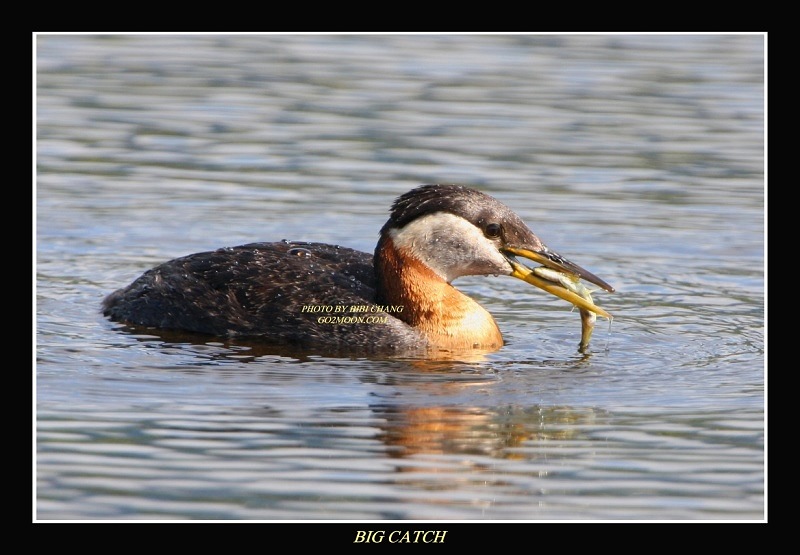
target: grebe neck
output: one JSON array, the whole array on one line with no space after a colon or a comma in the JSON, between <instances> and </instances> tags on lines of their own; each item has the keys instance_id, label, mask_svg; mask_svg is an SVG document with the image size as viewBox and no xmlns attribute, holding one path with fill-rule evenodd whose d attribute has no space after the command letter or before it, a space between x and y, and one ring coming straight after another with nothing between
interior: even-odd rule
<instances>
[{"instance_id":1,"label":"grebe neck","mask_svg":"<svg viewBox=\"0 0 800 555\"><path fill-rule=\"evenodd\" d=\"M374 258L378 303L404 307L402 312L393 314L424 335L432 346L450 349L497 349L503 345L502 335L493 317L475 301L462 293L413 255L408 248L397 247L391 237L384 235L379 241Z\"/></svg>"}]
</instances>

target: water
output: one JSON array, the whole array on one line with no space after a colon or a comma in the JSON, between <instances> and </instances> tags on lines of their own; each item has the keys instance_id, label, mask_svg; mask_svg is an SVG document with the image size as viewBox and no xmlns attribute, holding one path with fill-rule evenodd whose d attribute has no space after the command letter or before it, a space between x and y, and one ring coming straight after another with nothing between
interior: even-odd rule
<instances>
[{"instance_id":1,"label":"water","mask_svg":"<svg viewBox=\"0 0 800 555\"><path fill-rule=\"evenodd\" d=\"M569 520L765 520L764 39L761 35L504 35L495 36L311 35L41 35L37 37L36 342L36 402L35 519L42 520ZM242 344L175 341L166 336L127 334L99 314L100 299L161 261L201 250L281 238L329 242L371 252L392 199L420 183L459 182L478 187L510 205L549 246L616 286L617 294L597 293L594 299L616 317L611 324L599 319L589 355L577 353L580 318L562 302L511 278L465 278L454 283L482 303L498 320L508 345L480 360L437 361L318 357L294 352L263 352Z\"/></svg>"}]
</instances>

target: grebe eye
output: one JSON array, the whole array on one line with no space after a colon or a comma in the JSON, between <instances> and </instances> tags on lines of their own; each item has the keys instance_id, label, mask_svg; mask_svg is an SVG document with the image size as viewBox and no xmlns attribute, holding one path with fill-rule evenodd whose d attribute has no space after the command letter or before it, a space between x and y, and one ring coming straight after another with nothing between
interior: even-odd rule
<instances>
[{"instance_id":1,"label":"grebe eye","mask_svg":"<svg viewBox=\"0 0 800 555\"><path fill-rule=\"evenodd\" d=\"M485 236L489 238L498 238L501 234L502 228L500 224L494 223L490 223L486 225L484 230Z\"/></svg>"}]
</instances>

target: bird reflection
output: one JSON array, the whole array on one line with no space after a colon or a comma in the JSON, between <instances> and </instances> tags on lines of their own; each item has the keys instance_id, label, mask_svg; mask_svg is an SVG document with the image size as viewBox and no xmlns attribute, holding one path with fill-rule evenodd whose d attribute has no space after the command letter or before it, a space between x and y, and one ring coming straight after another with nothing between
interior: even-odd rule
<instances>
[{"instance_id":1,"label":"bird reflection","mask_svg":"<svg viewBox=\"0 0 800 555\"><path fill-rule=\"evenodd\" d=\"M376 438L385 446L387 455L393 459L410 459L426 455L468 455L478 457L529 460L544 456L541 449L531 447L546 442L548 457L553 457L552 449L561 441L571 441L577 438L584 426L593 423L597 415L592 408L563 406L517 405L494 407L445 403L433 404L426 402L436 398L459 399L479 388L492 388L495 373L485 374L486 364L476 364L475 360L439 360L382 361L381 371L363 374L359 380L386 387L388 392L380 394L381 401L368 406L379 422ZM222 343L208 342L208 338L179 332L144 330L129 327L128 331L143 344L167 354L194 354L190 372L198 372L204 365L209 373L221 368L221 364L257 362L280 357L288 362L303 363L319 363L319 357L304 350L292 350L271 345L238 345L233 341ZM257 414L270 419L283 419L281 407L268 405L259 407ZM560 373L566 368L577 371L588 358L584 355L582 359L572 358L555 369ZM397 470L404 472L436 471L435 466L400 465ZM443 463L442 471L452 472L451 462ZM369 361L353 360L354 364L365 366ZM268 371L264 376L273 379Z\"/></svg>"}]
</instances>

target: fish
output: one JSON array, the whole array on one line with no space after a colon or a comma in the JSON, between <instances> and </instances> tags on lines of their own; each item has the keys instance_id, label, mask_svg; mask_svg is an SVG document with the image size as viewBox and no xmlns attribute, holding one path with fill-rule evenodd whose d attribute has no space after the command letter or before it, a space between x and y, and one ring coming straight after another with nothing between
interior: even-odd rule
<instances>
[{"instance_id":1,"label":"fish","mask_svg":"<svg viewBox=\"0 0 800 555\"><path fill-rule=\"evenodd\" d=\"M597 314L610 320L614 319L611 314L594 304L592 297L592 291L583 284L580 277L574 274L542 266L532 268L532 274L527 277L534 276L550 283L552 285L539 284L539 286L560 297L572 302L578 307L581 320L581 338L578 348L580 352L585 352L588 348L593 333ZM572 299L568 293L572 293L587 302L589 306L585 304ZM561 291L555 288L564 288Z\"/></svg>"}]
</instances>

